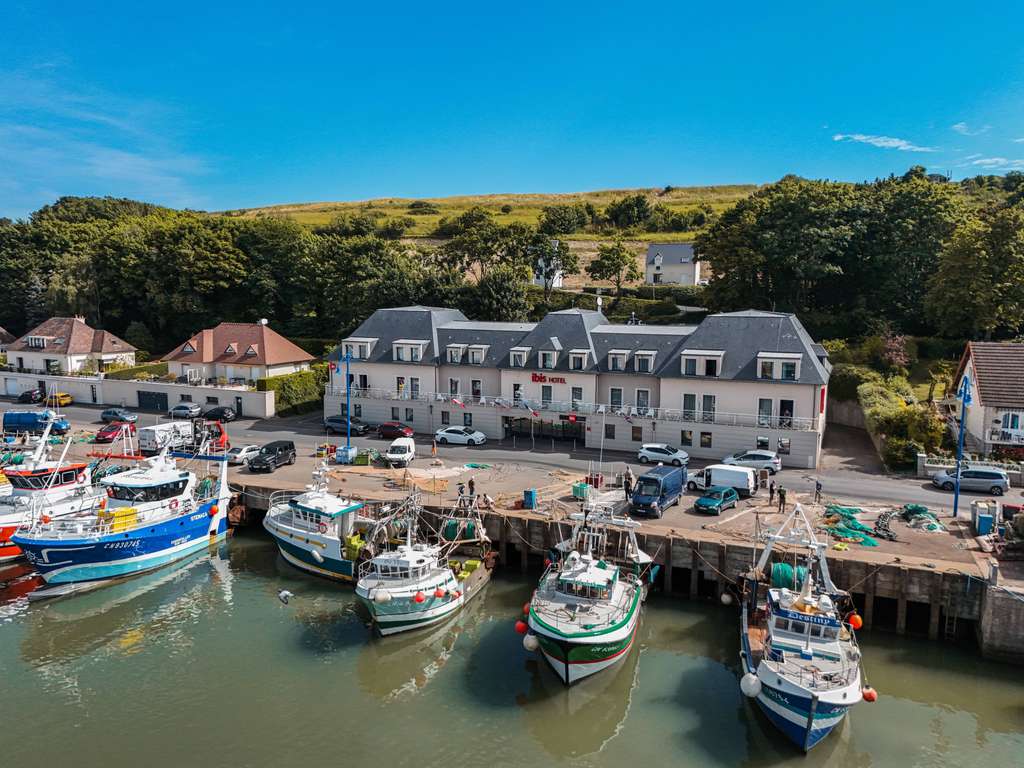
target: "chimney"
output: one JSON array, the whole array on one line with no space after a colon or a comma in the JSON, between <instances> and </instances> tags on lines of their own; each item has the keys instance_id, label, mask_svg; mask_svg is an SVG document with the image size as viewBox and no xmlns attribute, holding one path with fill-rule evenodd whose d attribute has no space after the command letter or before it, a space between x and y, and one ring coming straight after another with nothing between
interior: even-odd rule
<instances>
[{"instance_id":1,"label":"chimney","mask_svg":"<svg viewBox=\"0 0 1024 768\"><path fill-rule=\"evenodd\" d=\"M213 329L203 329L201 333L200 344L201 360L213 360Z\"/></svg>"}]
</instances>

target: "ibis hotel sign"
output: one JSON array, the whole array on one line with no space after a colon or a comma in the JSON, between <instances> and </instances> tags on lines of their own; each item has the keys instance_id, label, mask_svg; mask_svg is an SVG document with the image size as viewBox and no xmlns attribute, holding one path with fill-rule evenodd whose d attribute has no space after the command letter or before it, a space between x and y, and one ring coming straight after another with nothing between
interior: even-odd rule
<instances>
[{"instance_id":1,"label":"ibis hotel sign","mask_svg":"<svg viewBox=\"0 0 1024 768\"><path fill-rule=\"evenodd\" d=\"M565 384L566 382L564 377L553 376L549 377L544 374L534 372L531 376L532 382L551 383L556 383Z\"/></svg>"}]
</instances>

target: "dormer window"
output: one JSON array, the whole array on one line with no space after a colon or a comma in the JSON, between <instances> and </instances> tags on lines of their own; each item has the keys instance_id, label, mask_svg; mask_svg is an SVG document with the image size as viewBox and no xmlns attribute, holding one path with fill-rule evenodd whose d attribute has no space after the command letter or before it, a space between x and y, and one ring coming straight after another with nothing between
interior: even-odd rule
<instances>
[{"instance_id":1,"label":"dormer window","mask_svg":"<svg viewBox=\"0 0 1024 768\"><path fill-rule=\"evenodd\" d=\"M653 364L655 353L643 351L639 351L635 355L634 362L635 369L637 373L651 373L653 370Z\"/></svg>"},{"instance_id":2,"label":"dormer window","mask_svg":"<svg viewBox=\"0 0 1024 768\"><path fill-rule=\"evenodd\" d=\"M186 342L182 348L182 352L186 354L192 354L196 352L196 348L192 344L191 342Z\"/></svg>"},{"instance_id":3,"label":"dormer window","mask_svg":"<svg viewBox=\"0 0 1024 768\"><path fill-rule=\"evenodd\" d=\"M589 352L585 350L571 350L569 356L570 370L578 371L582 371L586 368Z\"/></svg>"},{"instance_id":4,"label":"dormer window","mask_svg":"<svg viewBox=\"0 0 1024 768\"><path fill-rule=\"evenodd\" d=\"M550 351L543 351L539 353L539 367L542 369L554 369L557 359L557 353Z\"/></svg>"},{"instance_id":5,"label":"dormer window","mask_svg":"<svg viewBox=\"0 0 1024 768\"><path fill-rule=\"evenodd\" d=\"M697 359L688 357L684 358L683 367L683 374L689 376L696 376L697 372Z\"/></svg>"},{"instance_id":6,"label":"dormer window","mask_svg":"<svg viewBox=\"0 0 1024 768\"><path fill-rule=\"evenodd\" d=\"M725 353L721 350L684 349L681 354L683 375L689 376L719 377L722 367L722 360Z\"/></svg>"},{"instance_id":7,"label":"dormer window","mask_svg":"<svg viewBox=\"0 0 1024 768\"><path fill-rule=\"evenodd\" d=\"M629 354L627 350L613 350L615 349L609 351L608 358L608 367L610 371L624 371L626 367L627 358Z\"/></svg>"},{"instance_id":8,"label":"dormer window","mask_svg":"<svg viewBox=\"0 0 1024 768\"><path fill-rule=\"evenodd\" d=\"M488 346L484 345L477 345L469 348L469 363L472 365L482 365Z\"/></svg>"},{"instance_id":9,"label":"dormer window","mask_svg":"<svg viewBox=\"0 0 1024 768\"><path fill-rule=\"evenodd\" d=\"M46 347L46 338L41 336L28 336L26 339L26 343L28 347L42 349Z\"/></svg>"},{"instance_id":10,"label":"dormer window","mask_svg":"<svg viewBox=\"0 0 1024 768\"><path fill-rule=\"evenodd\" d=\"M369 359L372 346L376 339L366 339L352 338L345 340L343 352L354 360L362 360Z\"/></svg>"},{"instance_id":11,"label":"dormer window","mask_svg":"<svg viewBox=\"0 0 1024 768\"><path fill-rule=\"evenodd\" d=\"M787 381L797 381L799 377L799 370L802 357L801 353L775 352L758 352L758 375L760 379L767 379Z\"/></svg>"},{"instance_id":12,"label":"dormer window","mask_svg":"<svg viewBox=\"0 0 1024 768\"><path fill-rule=\"evenodd\" d=\"M718 377L718 360L715 358L708 358L704 360L704 375L708 377Z\"/></svg>"},{"instance_id":13,"label":"dormer window","mask_svg":"<svg viewBox=\"0 0 1024 768\"><path fill-rule=\"evenodd\" d=\"M250 345L245 352L245 356L249 357L256 356L257 352L254 346Z\"/></svg>"},{"instance_id":14,"label":"dormer window","mask_svg":"<svg viewBox=\"0 0 1024 768\"><path fill-rule=\"evenodd\" d=\"M793 381L797 380L797 363L790 361L784 361L781 366L782 370L782 374L781 378L784 380Z\"/></svg>"},{"instance_id":15,"label":"dormer window","mask_svg":"<svg viewBox=\"0 0 1024 768\"><path fill-rule=\"evenodd\" d=\"M510 367L525 367L527 358L529 352L529 348L521 347L519 348L512 348L510 351Z\"/></svg>"},{"instance_id":16,"label":"dormer window","mask_svg":"<svg viewBox=\"0 0 1024 768\"><path fill-rule=\"evenodd\" d=\"M401 362L404 361L417 362L421 361L424 349L428 342L424 340L403 339L399 339L393 342L393 360Z\"/></svg>"},{"instance_id":17,"label":"dormer window","mask_svg":"<svg viewBox=\"0 0 1024 768\"><path fill-rule=\"evenodd\" d=\"M761 360L760 363L759 374L759 378L764 379L774 379L774 361L768 360Z\"/></svg>"},{"instance_id":18,"label":"dormer window","mask_svg":"<svg viewBox=\"0 0 1024 768\"><path fill-rule=\"evenodd\" d=\"M229 343L225 349L224 352L225 355L232 355L237 354L237 349L235 343Z\"/></svg>"},{"instance_id":19,"label":"dormer window","mask_svg":"<svg viewBox=\"0 0 1024 768\"><path fill-rule=\"evenodd\" d=\"M465 349L465 345L449 345L447 348L447 359L448 363L455 364L461 363L462 357Z\"/></svg>"},{"instance_id":20,"label":"dormer window","mask_svg":"<svg viewBox=\"0 0 1024 768\"><path fill-rule=\"evenodd\" d=\"M421 349L417 346L413 346L409 348L410 352L410 357L411 361L416 362L420 361L421 357Z\"/></svg>"}]
</instances>

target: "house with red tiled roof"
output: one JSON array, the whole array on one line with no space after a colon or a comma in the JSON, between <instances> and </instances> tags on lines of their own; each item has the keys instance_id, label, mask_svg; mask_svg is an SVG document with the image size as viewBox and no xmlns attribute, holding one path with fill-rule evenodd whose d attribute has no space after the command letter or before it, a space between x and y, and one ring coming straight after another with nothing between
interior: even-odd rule
<instances>
[{"instance_id":1,"label":"house with red tiled roof","mask_svg":"<svg viewBox=\"0 0 1024 768\"><path fill-rule=\"evenodd\" d=\"M8 365L19 371L37 373L76 373L91 368L101 372L112 365L134 365L136 348L108 331L94 329L84 322L84 317L51 317L7 346Z\"/></svg>"},{"instance_id":2,"label":"house with red tiled roof","mask_svg":"<svg viewBox=\"0 0 1024 768\"><path fill-rule=\"evenodd\" d=\"M313 357L269 327L264 320L257 323L238 323L224 322L214 328L201 330L162 358L168 365L169 372L193 382L216 382L223 380L235 384L248 383L264 377L282 375L308 369Z\"/></svg>"},{"instance_id":3,"label":"house with red tiled roof","mask_svg":"<svg viewBox=\"0 0 1024 768\"><path fill-rule=\"evenodd\" d=\"M959 392L964 377L968 376L971 382L972 402L968 407L965 421L966 431L974 448L987 453L999 447L1024 446L1024 344L1003 342L969 342L962 357L955 379L956 387L954 391Z\"/></svg>"}]
</instances>

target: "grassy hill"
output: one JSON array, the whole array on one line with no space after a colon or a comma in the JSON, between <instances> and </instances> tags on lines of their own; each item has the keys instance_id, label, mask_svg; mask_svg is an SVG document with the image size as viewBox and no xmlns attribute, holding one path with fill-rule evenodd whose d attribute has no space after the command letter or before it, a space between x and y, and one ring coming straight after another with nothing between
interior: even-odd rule
<instances>
[{"instance_id":1,"label":"grassy hill","mask_svg":"<svg viewBox=\"0 0 1024 768\"><path fill-rule=\"evenodd\" d=\"M653 203L661 204L673 210L686 211L705 203L719 213L756 190L756 185L726 185L719 186L608 190L588 192L555 194L497 194L418 199L432 205L436 212L416 215L408 208L413 198L388 198L351 202L321 202L285 204L223 212L228 215L244 217L271 216L285 216L312 227L325 224L341 213L374 213L393 218L411 216L417 224L407 233L412 237L426 237L434 230L441 218L457 216L473 206L481 206L491 211L499 223L523 222L535 225L543 206L589 202L600 209L619 197L640 193L648 195ZM695 232L678 233L645 233L630 235L630 239L646 241L691 240ZM602 239L591 232L567 236L577 240Z\"/></svg>"}]
</instances>

